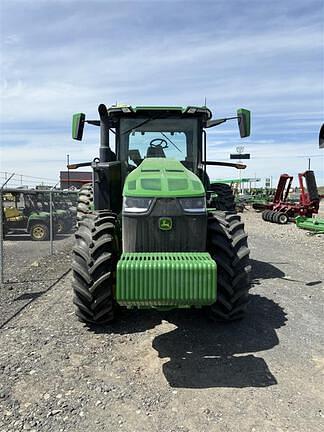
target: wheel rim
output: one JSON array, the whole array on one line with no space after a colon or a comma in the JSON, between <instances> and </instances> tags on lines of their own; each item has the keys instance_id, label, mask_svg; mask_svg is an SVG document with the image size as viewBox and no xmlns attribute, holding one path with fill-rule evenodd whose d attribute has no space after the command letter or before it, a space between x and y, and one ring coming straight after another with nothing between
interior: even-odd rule
<instances>
[{"instance_id":1,"label":"wheel rim","mask_svg":"<svg viewBox=\"0 0 324 432\"><path fill-rule=\"evenodd\" d=\"M45 233L45 232L44 228L40 226L35 226L37 227L33 228L33 236L37 239L42 239L44 237Z\"/></svg>"},{"instance_id":2,"label":"wheel rim","mask_svg":"<svg viewBox=\"0 0 324 432\"><path fill-rule=\"evenodd\" d=\"M58 222L57 227L57 231L59 234L62 233L63 229L63 224L60 222Z\"/></svg>"},{"instance_id":3,"label":"wheel rim","mask_svg":"<svg viewBox=\"0 0 324 432\"><path fill-rule=\"evenodd\" d=\"M288 219L286 215L280 215L279 218L280 223L284 224L286 223Z\"/></svg>"}]
</instances>

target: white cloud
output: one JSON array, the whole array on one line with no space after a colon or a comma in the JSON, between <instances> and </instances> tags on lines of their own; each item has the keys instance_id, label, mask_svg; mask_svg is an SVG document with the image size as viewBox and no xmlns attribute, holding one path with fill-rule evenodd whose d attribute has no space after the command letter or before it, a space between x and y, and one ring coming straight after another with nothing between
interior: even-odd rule
<instances>
[{"instance_id":1,"label":"white cloud","mask_svg":"<svg viewBox=\"0 0 324 432\"><path fill-rule=\"evenodd\" d=\"M237 107L246 106L252 110L252 136L243 143L259 159L251 160L248 170L264 173L272 170L274 175L288 169L297 170L305 163L295 155L313 154L318 145L316 141L323 110L323 31L311 4L306 8L302 2L295 1L288 4L256 2L237 15L236 2L208 2L208 10L193 1L187 9L178 1L169 16L170 2L148 2L93 2L102 13L88 13L92 6L79 0L77 9L69 2L38 2L35 6L24 1L24 15L20 9L20 2L10 2L10 13L6 18L7 29L2 40L3 50L1 119L5 128L1 133L1 144L6 147L2 154L2 169L56 176L58 170L65 164L65 156L68 151L75 161L90 159L98 153L95 132L86 131L87 143L72 143L70 136L71 113L84 110L89 118L96 118L98 103L128 102L134 104L160 104L173 105L202 104L205 96L216 117L233 115ZM211 156L226 158L240 142L236 126L232 123L208 132ZM321 158L317 158L314 166L321 171Z\"/></svg>"}]
</instances>

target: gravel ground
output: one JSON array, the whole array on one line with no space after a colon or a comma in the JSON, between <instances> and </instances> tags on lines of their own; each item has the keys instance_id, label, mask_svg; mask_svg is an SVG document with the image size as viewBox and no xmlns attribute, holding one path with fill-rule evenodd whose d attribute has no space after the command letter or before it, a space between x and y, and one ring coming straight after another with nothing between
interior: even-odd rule
<instances>
[{"instance_id":1,"label":"gravel ground","mask_svg":"<svg viewBox=\"0 0 324 432\"><path fill-rule=\"evenodd\" d=\"M5 240L4 245L5 268L4 269L4 284L0 286L0 328L9 319L22 310L30 303L47 291L56 283L58 279L65 275L70 270L70 253L74 239L74 235L62 236L54 242L54 257L49 257L49 246L48 242L34 242L26 237L21 240L21 236L8 236L8 240Z\"/></svg>"},{"instance_id":2,"label":"gravel ground","mask_svg":"<svg viewBox=\"0 0 324 432\"><path fill-rule=\"evenodd\" d=\"M247 317L241 321L226 325L210 323L201 311L182 310L165 313L154 311L128 311L112 326L89 330L75 319L71 300L70 273L51 283L45 292L38 295L22 311L7 322L0 331L0 419L0 432L28 430L35 431L83 431L168 432L305 431L318 432L324 429L323 386L324 357L323 352L323 258L324 236L311 236L292 225L283 226L262 222L261 215L250 211L243 214L250 239L254 286ZM40 268L54 267L57 259L59 270L56 278L63 275L69 260L68 253L61 253L48 261L40 262ZM1 300L0 315L6 310L7 305ZM2 299L9 293L4 285ZM38 291L37 284L30 295Z\"/></svg>"},{"instance_id":3,"label":"gravel ground","mask_svg":"<svg viewBox=\"0 0 324 432\"><path fill-rule=\"evenodd\" d=\"M37 242L32 240L28 234L8 234L4 243L4 278L5 282L17 282L19 279L21 274L30 268L31 264L35 265L40 259L49 255L50 251L50 242L48 241ZM54 253L66 250L67 245L71 244L74 238L74 234L66 235L58 235L56 239L53 242L53 249ZM29 279L33 280L33 276L31 273Z\"/></svg>"}]
</instances>

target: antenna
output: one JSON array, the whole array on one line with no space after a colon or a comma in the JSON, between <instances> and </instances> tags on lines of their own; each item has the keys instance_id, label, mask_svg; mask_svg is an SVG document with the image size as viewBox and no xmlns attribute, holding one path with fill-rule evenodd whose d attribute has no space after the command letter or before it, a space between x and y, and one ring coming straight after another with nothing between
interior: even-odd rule
<instances>
[{"instance_id":1,"label":"antenna","mask_svg":"<svg viewBox=\"0 0 324 432\"><path fill-rule=\"evenodd\" d=\"M204 106L205 108L207 105L206 106L207 100L206 96L205 95Z\"/></svg>"}]
</instances>

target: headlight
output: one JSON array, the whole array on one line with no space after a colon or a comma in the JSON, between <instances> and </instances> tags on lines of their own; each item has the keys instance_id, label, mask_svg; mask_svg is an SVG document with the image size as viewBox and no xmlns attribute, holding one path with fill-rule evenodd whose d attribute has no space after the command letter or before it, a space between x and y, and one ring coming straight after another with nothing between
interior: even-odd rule
<instances>
[{"instance_id":1,"label":"headlight","mask_svg":"<svg viewBox=\"0 0 324 432\"><path fill-rule=\"evenodd\" d=\"M183 198L179 200L182 207L184 211L192 213L198 213L205 212L206 210L206 198L204 197L199 197L197 198Z\"/></svg>"},{"instance_id":2,"label":"headlight","mask_svg":"<svg viewBox=\"0 0 324 432\"><path fill-rule=\"evenodd\" d=\"M148 211L153 200L152 198L140 198L128 197L124 197L123 200L123 211L129 213L144 213Z\"/></svg>"}]
</instances>

